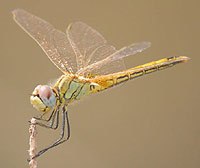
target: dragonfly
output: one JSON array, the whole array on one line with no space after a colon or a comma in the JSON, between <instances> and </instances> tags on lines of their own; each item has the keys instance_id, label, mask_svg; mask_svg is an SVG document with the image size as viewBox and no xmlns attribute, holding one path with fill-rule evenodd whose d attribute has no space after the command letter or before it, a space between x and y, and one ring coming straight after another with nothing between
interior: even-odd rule
<instances>
[{"instance_id":1,"label":"dragonfly","mask_svg":"<svg viewBox=\"0 0 200 168\"><path fill-rule=\"evenodd\" d=\"M133 79L158 71L168 68L180 63L184 63L188 61L190 57L182 56L175 56L158 60L128 69L125 68L124 63L124 58L141 52L150 47L151 43L149 42L145 42L135 43L117 50L114 46L110 45L99 32L82 22L76 22L69 24L65 33L55 28L49 23L38 17L22 9L17 9L12 12L14 21L30 36L38 43L48 57L63 74L55 83L54 85L38 85L34 90L30 98L31 103L37 110L42 112L39 117L35 117L37 120L37 124L44 127L52 129L57 129L61 125L61 135L56 141L44 149L38 152L32 159L37 157L52 148L67 141L70 136L70 127L67 108L74 101L79 100L88 95L106 90L114 86L119 85ZM62 115L62 126L59 122L60 114Z\"/></svg>"}]
</instances>

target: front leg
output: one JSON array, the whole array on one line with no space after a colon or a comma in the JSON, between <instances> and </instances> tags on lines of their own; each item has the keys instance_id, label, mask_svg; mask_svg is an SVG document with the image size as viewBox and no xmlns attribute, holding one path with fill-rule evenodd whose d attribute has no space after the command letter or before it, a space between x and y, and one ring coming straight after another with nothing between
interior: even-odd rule
<instances>
[{"instance_id":1,"label":"front leg","mask_svg":"<svg viewBox=\"0 0 200 168\"><path fill-rule=\"evenodd\" d=\"M38 117L33 117L36 119L42 122L39 122L37 120L37 124L41 126L46 128L57 129L59 122L59 108L60 106L57 107L55 107L52 112L49 118L45 120L44 118L43 120L44 117L47 113L42 114L41 117L37 118ZM53 127L55 120L55 119L57 116L56 123L55 127ZM48 123L50 121L51 121L50 124L44 124L43 122L47 122Z\"/></svg>"},{"instance_id":2,"label":"front leg","mask_svg":"<svg viewBox=\"0 0 200 168\"><path fill-rule=\"evenodd\" d=\"M63 107L63 120L61 134L60 136L53 144L46 148L38 152L32 159L34 159L38 157L42 154L49 150L50 149L56 146L57 146L62 143L68 140L70 136L70 129L68 117L67 111L67 107ZM65 119L67 122L67 133L68 131L67 138L63 140L62 139L64 138L65 132Z\"/></svg>"},{"instance_id":3,"label":"front leg","mask_svg":"<svg viewBox=\"0 0 200 168\"><path fill-rule=\"evenodd\" d=\"M57 129L59 124L59 110L56 110L53 116L50 124L45 124L41 122L37 122L37 125L47 128L53 129ZM56 123L54 128L53 126L55 122L55 117L56 119Z\"/></svg>"},{"instance_id":4,"label":"front leg","mask_svg":"<svg viewBox=\"0 0 200 168\"><path fill-rule=\"evenodd\" d=\"M51 120L55 113L55 111L59 108L55 108L52 112L49 118L48 119L44 119L44 117L49 113L47 112L43 113L40 117L34 117L35 119L48 122Z\"/></svg>"}]
</instances>

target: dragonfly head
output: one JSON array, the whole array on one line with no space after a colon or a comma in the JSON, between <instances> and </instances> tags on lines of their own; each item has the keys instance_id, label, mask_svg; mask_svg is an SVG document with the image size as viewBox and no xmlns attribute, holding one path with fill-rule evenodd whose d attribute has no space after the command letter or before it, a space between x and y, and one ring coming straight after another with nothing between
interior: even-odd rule
<instances>
[{"instance_id":1,"label":"dragonfly head","mask_svg":"<svg viewBox=\"0 0 200 168\"><path fill-rule=\"evenodd\" d=\"M38 85L34 90L30 98L31 103L38 111L47 112L51 110L56 104L56 99L55 94L50 86L46 85Z\"/></svg>"}]
</instances>

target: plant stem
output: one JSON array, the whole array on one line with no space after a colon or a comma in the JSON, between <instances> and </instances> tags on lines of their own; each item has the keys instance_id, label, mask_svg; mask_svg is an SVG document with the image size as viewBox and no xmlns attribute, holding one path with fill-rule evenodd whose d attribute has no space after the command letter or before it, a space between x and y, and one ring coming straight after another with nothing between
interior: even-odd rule
<instances>
[{"instance_id":1,"label":"plant stem","mask_svg":"<svg viewBox=\"0 0 200 168\"><path fill-rule=\"evenodd\" d=\"M37 136L36 123L37 121L34 117L33 119L32 117L30 126L29 131L30 135L29 144L30 145L29 152L30 160L29 164L30 168L37 168L37 163L36 159L33 159L32 160L33 156L35 156L36 152L36 134Z\"/></svg>"}]
</instances>

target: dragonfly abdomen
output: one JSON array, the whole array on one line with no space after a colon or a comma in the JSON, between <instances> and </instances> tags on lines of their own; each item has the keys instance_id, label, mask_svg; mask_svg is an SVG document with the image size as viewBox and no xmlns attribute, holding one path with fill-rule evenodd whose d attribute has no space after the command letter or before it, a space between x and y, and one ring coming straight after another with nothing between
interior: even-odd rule
<instances>
[{"instance_id":1,"label":"dragonfly abdomen","mask_svg":"<svg viewBox=\"0 0 200 168\"><path fill-rule=\"evenodd\" d=\"M155 61L148 63L132 68L125 71L120 72L107 75L103 75L95 78L90 81L93 82L94 82L100 85L94 92L103 90L111 87L125 82L129 80L134 79L138 77L142 76L146 74L150 74L150 73L165 69L173 66L177 64L186 62L189 58L184 56L175 57L177 56L173 57L171 57L162 59L157 61Z\"/></svg>"},{"instance_id":2,"label":"dragonfly abdomen","mask_svg":"<svg viewBox=\"0 0 200 168\"><path fill-rule=\"evenodd\" d=\"M188 59L188 57L182 56L176 56L172 57L166 58L156 61L155 61L138 66L134 68L132 68L128 70L127 71L130 77L130 79L133 79L143 75L152 73L153 72L165 69L173 66L177 64L186 62Z\"/></svg>"}]
</instances>

